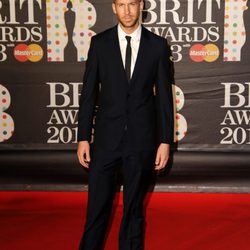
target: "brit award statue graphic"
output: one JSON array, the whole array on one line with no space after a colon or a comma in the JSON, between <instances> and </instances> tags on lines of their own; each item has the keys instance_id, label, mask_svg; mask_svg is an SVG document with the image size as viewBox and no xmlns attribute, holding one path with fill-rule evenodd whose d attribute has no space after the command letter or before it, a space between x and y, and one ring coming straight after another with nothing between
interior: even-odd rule
<instances>
[{"instance_id":1,"label":"brit award statue graphic","mask_svg":"<svg viewBox=\"0 0 250 250\"><path fill-rule=\"evenodd\" d=\"M234 0L230 0L225 2L225 13L224 18L225 16L224 29L224 61L240 61L241 59L241 51L246 41L246 31L244 21L244 15L246 10L248 9L247 4L248 0L240 0L236 1Z\"/></svg>"},{"instance_id":2,"label":"brit award statue graphic","mask_svg":"<svg viewBox=\"0 0 250 250\"><path fill-rule=\"evenodd\" d=\"M72 10L72 2L70 1L68 1L67 6L68 9L64 14L65 25L67 30L68 40L67 44L64 49L64 61L77 61L77 49L73 41L73 30L75 26L75 18L76 20L75 14Z\"/></svg>"},{"instance_id":3,"label":"brit award statue graphic","mask_svg":"<svg viewBox=\"0 0 250 250\"><path fill-rule=\"evenodd\" d=\"M95 33L95 32L90 29L95 25L96 19L96 11L93 5L87 1L77 0L72 1L69 0L65 1L46 1L47 25L47 53L48 61L54 62L75 61L81 62L87 60L87 55L91 38Z\"/></svg>"}]
</instances>

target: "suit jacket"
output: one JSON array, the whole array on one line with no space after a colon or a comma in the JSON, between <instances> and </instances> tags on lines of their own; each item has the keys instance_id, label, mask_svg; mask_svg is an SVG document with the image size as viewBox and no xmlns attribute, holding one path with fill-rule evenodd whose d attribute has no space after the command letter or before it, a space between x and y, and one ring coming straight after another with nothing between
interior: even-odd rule
<instances>
[{"instance_id":1,"label":"suit jacket","mask_svg":"<svg viewBox=\"0 0 250 250\"><path fill-rule=\"evenodd\" d=\"M126 128L128 136L128 141L132 150L143 150L154 149L161 143L172 143L173 139L173 109L172 90L171 86L172 80L172 74L170 58L170 51L166 39L155 34L149 31L142 25L142 30L140 43L135 67L130 81L128 82L122 60L118 39L117 24L115 26L92 37L84 74L78 117L78 141L86 140L91 141L91 135L94 109L98 96L99 106L95 121L94 146L104 149L113 150L119 143ZM154 84L155 86L156 95L154 95Z\"/></svg>"}]
</instances>

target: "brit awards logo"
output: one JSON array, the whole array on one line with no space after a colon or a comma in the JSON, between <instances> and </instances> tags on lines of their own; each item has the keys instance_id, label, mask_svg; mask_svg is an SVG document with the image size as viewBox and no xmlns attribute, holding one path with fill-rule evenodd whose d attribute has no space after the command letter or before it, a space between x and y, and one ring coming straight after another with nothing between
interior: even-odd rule
<instances>
[{"instance_id":1,"label":"brit awards logo","mask_svg":"<svg viewBox=\"0 0 250 250\"><path fill-rule=\"evenodd\" d=\"M219 124L222 126L220 132L223 138L221 139L220 144L230 145L234 144L239 145L244 145L242 144L249 145L250 143L250 127L249 129L250 121L250 82L224 82L220 84L222 84L224 89L224 102L221 108L225 111L225 115L222 122Z\"/></svg>"},{"instance_id":2,"label":"brit awards logo","mask_svg":"<svg viewBox=\"0 0 250 250\"><path fill-rule=\"evenodd\" d=\"M14 123L12 118L9 114L5 112L9 107L11 102L11 97L9 91L2 85L0 85L0 142L2 142L8 140L12 135L14 131Z\"/></svg>"},{"instance_id":3,"label":"brit awards logo","mask_svg":"<svg viewBox=\"0 0 250 250\"><path fill-rule=\"evenodd\" d=\"M166 38L170 42L174 62L179 62L184 59L184 55L189 54L191 60L196 62L205 61L210 62L216 60L219 56L219 52L218 43L220 39L220 35L219 25L216 17L221 8L221 0L205 0L193 1L195 0L186 1L176 0L172 1L160 0L162 1L150 0L145 1L146 6L145 10L146 16L144 23L148 29L157 34Z\"/></svg>"},{"instance_id":4,"label":"brit awards logo","mask_svg":"<svg viewBox=\"0 0 250 250\"><path fill-rule=\"evenodd\" d=\"M47 26L47 51L48 61L54 62L73 61L77 61L79 62L86 61L90 42L91 38L95 33L91 29L94 25L96 21L96 13L95 9L92 4L87 1L83 0L59 0L46 0Z\"/></svg>"}]
</instances>

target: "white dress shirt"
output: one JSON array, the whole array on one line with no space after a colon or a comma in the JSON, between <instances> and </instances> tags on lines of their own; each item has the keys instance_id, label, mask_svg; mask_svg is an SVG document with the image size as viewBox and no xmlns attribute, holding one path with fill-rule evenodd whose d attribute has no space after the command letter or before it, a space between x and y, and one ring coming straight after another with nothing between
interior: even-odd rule
<instances>
[{"instance_id":1,"label":"white dress shirt","mask_svg":"<svg viewBox=\"0 0 250 250\"><path fill-rule=\"evenodd\" d=\"M130 34L125 33L120 26L120 24L118 24L118 35L120 47L122 58L123 64L125 69L125 61L127 42L125 36L131 36L131 48L132 52L131 59L131 78L132 76L135 65L138 52L139 48L140 41L141 35L141 23L134 32Z\"/></svg>"}]
</instances>

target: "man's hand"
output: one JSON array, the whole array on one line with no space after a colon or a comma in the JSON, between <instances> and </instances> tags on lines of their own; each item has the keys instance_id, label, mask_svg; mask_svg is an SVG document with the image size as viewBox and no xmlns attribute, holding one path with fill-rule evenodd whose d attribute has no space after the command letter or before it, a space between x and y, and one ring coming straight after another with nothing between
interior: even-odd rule
<instances>
[{"instance_id":1,"label":"man's hand","mask_svg":"<svg viewBox=\"0 0 250 250\"><path fill-rule=\"evenodd\" d=\"M81 165L87 168L89 168L89 163L91 159L90 158L90 146L88 141L82 141L78 142L77 154L78 158L78 159Z\"/></svg>"},{"instance_id":2,"label":"man's hand","mask_svg":"<svg viewBox=\"0 0 250 250\"><path fill-rule=\"evenodd\" d=\"M161 143L158 148L155 162L155 170L159 170L165 167L168 161L169 157L170 149L170 145L165 143Z\"/></svg>"}]
</instances>

